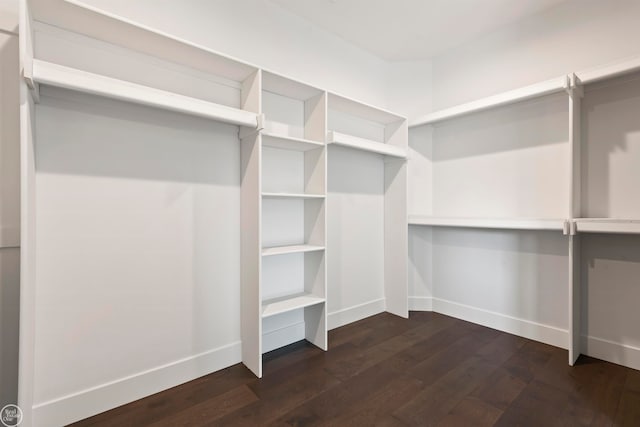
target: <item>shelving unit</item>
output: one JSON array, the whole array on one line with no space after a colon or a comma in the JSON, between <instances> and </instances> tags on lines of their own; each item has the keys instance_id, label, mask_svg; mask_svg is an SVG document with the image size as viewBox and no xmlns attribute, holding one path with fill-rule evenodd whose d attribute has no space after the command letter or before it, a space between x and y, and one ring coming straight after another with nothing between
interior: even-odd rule
<instances>
[{"instance_id":1,"label":"shelving unit","mask_svg":"<svg viewBox=\"0 0 640 427\"><path fill-rule=\"evenodd\" d=\"M383 269L378 276L383 276L382 293L385 311L408 318L407 259L407 177L406 156L408 140L407 120L395 114L333 94L328 95L328 143L330 147L342 146L355 151L362 160L363 173L370 174L357 177L351 174L359 175L350 165L352 161L342 161L342 152L330 151L330 168L335 177L329 195L329 216L333 232L331 237L342 242L341 256L331 261L331 277L336 278L336 293L342 293L372 273L371 263L376 263L376 259L383 258ZM350 215L346 215L341 207L343 198L348 200ZM381 167L383 174L379 188L370 181L376 180ZM358 304L375 306L376 302L353 300ZM384 199L381 205L376 205L375 198L379 193ZM358 232L365 224L372 229L367 233ZM372 278L369 287L374 287L379 278ZM372 298L376 291L368 288L368 298ZM384 160L372 159L365 156L380 156ZM370 211L380 206L383 212ZM355 283L344 283L352 278Z\"/></svg>"},{"instance_id":2,"label":"shelving unit","mask_svg":"<svg viewBox=\"0 0 640 427\"><path fill-rule=\"evenodd\" d=\"M637 301L640 295L636 277L640 272L640 254L637 237L640 232L640 198L635 197L640 176L640 140L637 136L640 131L636 117L640 109L640 59L633 58L626 61L576 73L575 79L584 97L576 119L581 125L580 148L576 158L577 169L576 186L577 197L575 214L572 219L576 242L576 254L573 260L573 267L576 271L573 284L575 293L579 298L575 308L577 320L573 330L575 341L575 357L582 353L640 370L640 336L635 326L639 321L635 307L631 307L628 301Z\"/></svg>"},{"instance_id":3,"label":"shelving unit","mask_svg":"<svg viewBox=\"0 0 640 427\"><path fill-rule=\"evenodd\" d=\"M326 186L326 95L323 91L269 72L262 72L260 84L256 87L264 119L264 131L243 138L243 209L246 213L243 229L246 233L246 243L243 247L243 270L247 270L243 279L243 301L249 300L243 311L242 339L243 343L243 361L258 377L262 377L262 353L300 339L305 339L323 349L327 350L326 273L326 214L325 210ZM302 323L304 332L301 337L295 332ZM291 329L288 337L282 338L281 330ZM268 338L275 333L279 335L277 339Z\"/></svg>"},{"instance_id":4,"label":"shelving unit","mask_svg":"<svg viewBox=\"0 0 640 427\"><path fill-rule=\"evenodd\" d=\"M565 315L568 306L572 307L570 259L572 252L572 182L568 179L575 138L571 126L574 81L569 75L554 79L428 114L411 122L412 133L409 154L410 199L409 206L411 283L413 295L426 295L413 298L420 307L426 301L433 310L566 348L571 348L570 321ZM554 302L541 300L540 295L554 295ZM522 298L526 298L526 306L521 305Z\"/></svg>"}]
</instances>

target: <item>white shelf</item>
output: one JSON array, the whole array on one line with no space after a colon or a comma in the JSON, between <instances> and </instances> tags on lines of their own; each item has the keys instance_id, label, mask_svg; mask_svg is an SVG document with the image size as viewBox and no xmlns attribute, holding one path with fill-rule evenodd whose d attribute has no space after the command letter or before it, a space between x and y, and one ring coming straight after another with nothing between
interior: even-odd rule
<instances>
[{"instance_id":1,"label":"white shelf","mask_svg":"<svg viewBox=\"0 0 640 427\"><path fill-rule=\"evenodd\" d=\"M568 79L567 75L562 77L538 83L487 97L425 115L414 120L409 123L409 127L413 127L440 122L469 114L518 102L563 91L567 85Z\"/></svg>"},{"instance_id":2,"label":"white shelf","mask_svg":"<svg viewBox=\"0 0 640 427\"><path fill-rule=\"evenodd\" d=\"M576 224L576 231L584 233L601 233L624 234L640 234L640 219L622 219L600 218L582 218L574 220Z\"/></svg>"},{"instance_id":3,"label":"white shelf","mask_svg":"<svg viewBox=\"0 0 640 427\"><path fill-rule=\"evenodd\" d=\"M38 83L77 91L172 111L216 120L227 123L254 128L258 126L257 114L242 110L189 97L133 83L83 71L40 60L33 60L33 78Z\"/></svg>"},{"instance_id":4,"label":"white shelf","mask_svg":"<svg viewBox=\"0 0 640 427\"><path fill-rule=\"evenodd\" d=\"M308 252L321 251L325 249L323 246L309 245L291 245L289 246L284 246L264 248L262 250L262 256L269 256Z\"/></svg>"},{"instance_id":5,"label":"white shelf","mask_svg":"<svg viewBox=\"0 0 640 427\"><path fill-rule=\"evenodd\" d=\"M618 62L575 73L581 83L585 84L592 83L632 73L640 70L640 57L634 57L624 61Z\"/></svg>"},{"instance_id":6,"label":"white shelf","mask_svg":"<svg viewBox=\"0 0 640 427\"><path fill-rule=\"evenodd\" d=\"M385 124L389 124L399 122L406 120L403 116L398 115L392 112L339 95L333 93L329 93L329 100L328 104L330 109L336 110L354 116L358 117L378 123Z\"/></svg>"},{"instance_id":7,"label":"white shelf","mask_svg":"<svg viewBox=\"0 0 640 427\"><path fill-rule=\"evenodd\" d=\"M263 144L265 146L282 149L298 151L307 151L324 147L325 143L321 142L304 139L262 132Z\"/></svg>"},{"instance_id":8,"label":"white shelf","mask_svg":"<svg viewBox=\"0 0 640 427\"><path fill-rule=\"evenodd\" d=\"M269 198L292 199L324 199L326 195L318 194L312 194L290 193L273 193L263 192L262 195L263 198Z\"/></svg>"},{"instance_id":9,"label":"white shelf","mask_svg":"<svg viewBox=\"0 0 640 427\"><path fill-rule=\"evenodd\" d=\"M264 318L280 314L290 311L323 303L325 302L325 298L318 297L308 293L303 293L294 295L269 300L262 302L262 318Z\"/></svg>"},{"instance_id":10,"label":"white shelf","mask_svg":"<svg viewBox=\"0 0 640 427\"><path fill-rule=\"evenodd\" d=\"M563 231L565 228L565 219L527 219L505 218L471 218L449 217L438 217L414 215L409 215L409 225L421 225L439 227L483 228L488 229L512 229L535 230L554 230Z\"/></svg>"},{"instance_id":11,"label":"white shelf","mask_svg":"<svg viewBox=\"0 0 640 427\"><path fill-rule=\"evenodd\" d=\"M378 142L333 131L329 131L328 136L328 144L333 144L370 152L392 157L401 158L405 159L407 156L406 150L400 147Z\"/></svg>"}]
</instances>

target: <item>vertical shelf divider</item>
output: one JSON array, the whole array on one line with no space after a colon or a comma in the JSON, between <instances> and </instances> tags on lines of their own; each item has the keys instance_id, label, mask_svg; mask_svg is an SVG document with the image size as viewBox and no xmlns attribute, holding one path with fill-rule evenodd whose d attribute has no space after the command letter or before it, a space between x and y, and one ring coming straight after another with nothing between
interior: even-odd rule
<instances>
[{"instance_id":1,"label":"vertical shelf divider","mask_svg":"<svg viewBox=\"0 0 640 427\"><path fill-rule=\"evenodd\" d=\"M262 349L261 292L261 265L262 261L261 224L262 205L261 189L262 185L261 178L262 148L260 130L241 136L241 261L242 265L241 274L241 323L242 361L257 377L262 378ZM261 79L262 73L259 69L243 83L241 96L242 108L260 114L262 101Z\"/></svg>"},{"instance_id":2,"label":"vertical shelf divider","mask_svg":"<svg viewBox=\"0 0 640 427\"><path fill-rule=\"evenodd\" d=\"M568 324L569 338L568 349L569 365L573 366L581 354L581 283L580 272L581 268L580 245L580 236L576 233L575 218L581 218L581 99L583 95L583 89L578 78L573 74L568 77L569 113L570 163L570 170L569 245L569 320Z\"/></svg>"}]
</instances>

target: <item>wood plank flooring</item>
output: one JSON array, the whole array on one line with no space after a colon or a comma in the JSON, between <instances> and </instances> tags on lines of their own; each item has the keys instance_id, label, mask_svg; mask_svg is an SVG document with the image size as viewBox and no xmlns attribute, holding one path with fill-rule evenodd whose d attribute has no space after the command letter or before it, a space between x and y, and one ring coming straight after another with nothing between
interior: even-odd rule
<instances>
[{"instance_id":1,"label":"wood plank flooring","mask_svg":"<svg viewBox=\"0 0 640 427\"><path fill-rule=\"evenodd\" d=\"M640 426L640 372L583 356L574 368L567 366L567 351L431 312L412 312L409 320L384 313L331 331L329 335L330 351L324 352L305 342L297 343L264 355L264 379L258 380L240 364L79 422L74 426L374 426Z\"/></svg>"}]
</instances>

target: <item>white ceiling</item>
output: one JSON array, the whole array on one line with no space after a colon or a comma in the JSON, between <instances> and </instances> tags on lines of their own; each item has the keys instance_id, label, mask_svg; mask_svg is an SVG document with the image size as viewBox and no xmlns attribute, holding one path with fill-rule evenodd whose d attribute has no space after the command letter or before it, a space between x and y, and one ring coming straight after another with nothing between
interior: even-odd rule
<instances>
[{"instance_id":1,"label":"white ceiling","mask_svg":"<svg viewBox=\"0 0 640 427\"><path fill-rule=\"evenodd\" d=\"M504 26L541 12L567 0L270 0L274 3L289 11L383 59L390 61L415 60L428 58Z\"/></svg>"}]
</instances>

